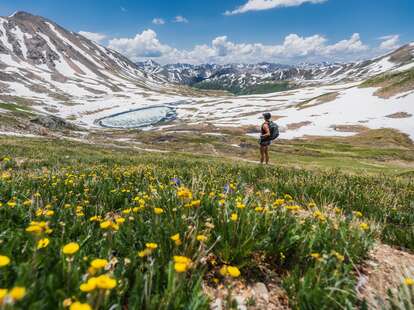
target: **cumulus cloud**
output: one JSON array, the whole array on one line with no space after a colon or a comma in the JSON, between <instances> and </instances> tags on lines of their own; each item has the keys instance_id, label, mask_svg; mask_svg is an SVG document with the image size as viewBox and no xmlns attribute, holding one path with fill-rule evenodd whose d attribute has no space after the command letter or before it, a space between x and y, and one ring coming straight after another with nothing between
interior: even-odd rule
<instances>
[{"instance_id":1,"label":"cumulus cloud","mask_svg":"<svg viewBox=\"0 0 414 310\"><path fill-rule=\"evenodd\" d=\"M360 36L358 33L354 33L349 40L342 40L333 45L329 46L326 47L326 53L332 55L334 55L338 53L356 53L366 51L369 49L368 46L362 43Z\"/></svg>"},{"instance_id":2,"label":"cumulus cloud","mask_svg":"<svg viewBox=\"0 0 414 310\"><path fill-rule=\"evenodd\" d=\"M79 31L79 34L85 37L90 40L94 41L98 43L103 43L101 42L108 38L107 37L105 34L91 32L83 31Z\"/></svg>"},{"instance_id":3,"label":"cumulus cloud","mask_svg":"<svg viewBox=\"0 0 414 310\"><path fill-rule=\"evenodd\" d=\"M400 45L400 36L398 35L387 35L389 36L384 36L379 39L382 40L382 41L380 45L380 49L383 50L392 50L398 48Z\"/></svg>"},{"instance_id":4,"label":"cumulus cloud","mask_svg":"<svg viewBox=\"0 0 414 310\"><path fill-rule=\"evenodd\" d=\"M245 4L231 11L227 11L223 14L228 15L233 15L245 13L251 11L256 11L267 10L282 7L286 7L299 6L305 3L313 3L313 4L326 2L328 0L248 0Z\"/></svg>"},{"instance_id":5,"label":"cumulus cloud","mask_svg":"<svg viewBox=\"0 0 414 310\"><path fill-rule=\"evenodd\" d=\"M149 58L160 57L169 54L173 50L169 46L161 44L157 37L156 32L150 29L148 29L139 34L132 38L116 38L109 41L108 47L118 51L129 57L131 60L136 61L143 58Z\"/></svg>"},{"instance_id":6,"label":"cumulus cloud","mask_svg":"<svg viewBox=\"0 0 414 310\"><path fill-rule=\"evenodd\" d=\"M180 15L179 15L175 17L173 21L173 22L178 23L187 23L189 22L188 19Z\"/></svg>"},{"instance_id":7,"label":"cumulus cloud","mask_svg":"<svg viewBox=\"0 0 414 310\"><path fill-rule=\"evenodd\" d=\"M193 48L189 50L180 50L160 42L155 31L148 29L132 38L123 38L113 39L109 41L109 47L122 53L134 61L138 61L150 58L154 58L161 63L190 63L194 64L205 63L232 63L236 62L255 63L264 61L286 63L293 63L303 61L321 61L325 60L330 61L354 59L369 51L369 47L363 43L358 33L353 34L350 38L331 44L328 41L324 36L316 35L305 37L294 34L290 34L286 36L281 44L267 45L260 43L237 43L233 42L226 36L215 37L210 44L197 45Z\"/></svg>"},{"instance_id":8,"label":"cumulus cloud","mask_svg":"<svg viewBox=\"0 0 414 310\"><path fill-rule=\"evenodd\" d=\"M165 24L165 20L161 18L154 18L152 21L153 24L158 25L163 25Z\"/></svg>"}]
</instances>

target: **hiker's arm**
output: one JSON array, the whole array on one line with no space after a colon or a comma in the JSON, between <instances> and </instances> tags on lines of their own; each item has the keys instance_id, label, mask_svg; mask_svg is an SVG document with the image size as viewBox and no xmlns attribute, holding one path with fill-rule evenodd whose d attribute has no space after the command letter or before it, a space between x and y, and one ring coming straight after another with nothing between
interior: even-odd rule
<instances>
[{"instance_id":1,"label":"hiker's arm","mask_svg":"<svg viewBox=\"0 0 414 310\"><path fill-rule=\"evenodd\" d=\"M268 124L265 124L263 127L265 132L266 133L261 136L264 138L270 137L270 129Z\"/></svg>"}]
</instances>

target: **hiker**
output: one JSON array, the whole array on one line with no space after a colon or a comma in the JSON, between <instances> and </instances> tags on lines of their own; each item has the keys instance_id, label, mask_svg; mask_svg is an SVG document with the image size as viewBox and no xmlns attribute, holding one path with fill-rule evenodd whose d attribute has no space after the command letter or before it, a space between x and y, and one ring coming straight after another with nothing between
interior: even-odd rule
<instances>
[{"instance_id":1,"label":"hiker","mask_svg":"<svg viewBox=\"0 0 414 310\"><path fill-rule=\"evenodd\" d=\"M275 140L279 135L279 129L277 125L273 121L272 123L271 117L272 117L270 113L264 113L263 115L264 119L264 123L262 125L261 130L261 134L259 142L260 144L260 153L261 157L260 162L262 165L264 162L269 165L269 152L268 154L269 147L273 140Z\"/></svg>"}]
</instances>

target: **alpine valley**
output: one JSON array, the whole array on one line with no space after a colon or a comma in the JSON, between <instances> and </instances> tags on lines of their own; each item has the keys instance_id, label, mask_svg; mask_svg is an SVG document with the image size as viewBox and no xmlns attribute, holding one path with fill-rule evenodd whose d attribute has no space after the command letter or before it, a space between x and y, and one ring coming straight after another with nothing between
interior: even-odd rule
<instances>
[{"instance_id":1,"label":"alpine valley","mask_svg":"<svg viewBox=\"0 0 414 310\"><path fill-rule=\"evenodd\" d=\"M105 127L152 129L173 131L178 128L192 131L202 127L217 133L234 129L240 134L256 136L261 114L269 110L282 128L282 139L328 136L351 136L371 129L388 128L397 130L412 139L414 135L413 117L414 109L414 44L408 44L391 53L378 58L354 63L341 63L303 64L294 66L265 63L252 64L204 65L172 64L162 66L151 60L136 64L117 52L102 46L78 34L67 30L50 20L24 12L17 12L11 16L0 18L0 61L1 117L0 130L5 133L31 134L52 133L57 128L76 129L83 132L82 138L93 132L106 132ZM134 118L140 113L140 121Z\"/></svg>"}]
</instances>

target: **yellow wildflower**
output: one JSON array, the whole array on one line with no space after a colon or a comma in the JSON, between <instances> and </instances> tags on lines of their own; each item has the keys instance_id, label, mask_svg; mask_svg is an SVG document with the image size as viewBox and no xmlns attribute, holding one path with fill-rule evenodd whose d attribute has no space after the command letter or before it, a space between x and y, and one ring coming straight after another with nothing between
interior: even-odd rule
<instances>
[{"instance_id":1,"label":"yellow wildflower","mask_svg":"<svg viewBox=\"0 0 414 310\"><path fill-rule=\"evenodd\" d=\"M243 203L239 202L236 203L236 208L240 209L244 209L246 207Z\"/></svg>"},{"instance_id":2,"label":"yellow wildflower","mask_svg":"<svg viewBox=\"0 0 414 310\"><path fill-rule=\"evenodd\" d=\"M177 246L178 246L182 244L182 242L180 238L180 233L179 235L178 233L174 235L169 238L173 241L174 241Z\"/></svg>"},{"instance_id":3,"label":"yellow wildflower","mask_svg":"<svg viewBox=\"0 0 414 310\"><path fill-rule=\"evenodd\" d=\"M356 217L363 217L363 216L362 212L358 211L355 211L353 212Z\"/></svg>"},{"instance_id":4,"label":"yellow wildflower","mask_svg":"<svg viewBox=\"0 0 414 310\"><path fill-rule=\"evenodd\" d=\"M62 250L63 254L68 255L73 255L77 252L79 251L79 244L72 242L67 244L62 248Z\"/></svg>"},{"instance_id":5,"label":"yellow wildflower","mask_svg":"<svg viewBox=\"0 0 414 310\"><path fill-rule=\"evenodd\" d=\"M26 289L23 287L15 287L11 289L9 295L13 300L18 301L22 299L23 299L26 294Z\"/></svg>"},{"instance_id":6,"label":"yellow wildflower","mask_svg":"<svg viewBox=\"0 0 414 310\"><path fill-rule=\"evenodd\" d=\"M203 242L207 241L208 238L204 235L198 235L196 238L198 241Z\"/></svg>"},{"instance_id":7,"label":"yellow wildflower","mask_svg":"<svg viewBox=\"0 0 414 310\"><path fill-rule=\"evenodd\" d=\"M314 212L313 215L315 218L321 221L325 221L326 220L326 216L324 215L323 214L323 213L318 210Z\"/></svg>"},{"instance_id":8,"label":"yellow wildflower","mask_svg":"<svg viewBox=\"0 0 414 310\"><path fill-rule=\"evenodd\" d=\"M272 204L276 207L283 205L285 202L285 200L283 199L278 199Z\"/></svg>"},{"instance_id":9,"label":"yellow wildflower","mask_svg":"<svg viewBox=\"0 0 414 310\"><path fill-rule=\"evenodd\" d=\"M234 277L235 278L240 276L240 271L237 267L233 266L231 266L223 265L220 270L220 274L225 277L226 276Z\"/></svg>"},{"instance_id":10,"label":"yellow wildflower","mask_svg":"<svg viewBox=\"0 0 414 310\"><path fill-rule=\"evenodd\" d=\"M235 222L236 221L238 220L238 216L237 213L232 213L230 217L230 220Z\"/></svg>"},{"instance_id":11,"label":"yellow wildflower","mask_svg":"<svg viewBox=\"0 0 414 310\"><path fill-rule=\"evenodd\" d=\"M125 218L119 217L121 218L118 218L114 221L118 224L123 224L125 222Z\"/></svg>"},{"instance_id":12,"label":"yellow wildflower","mask_svg":"<svg viewBox=\"0 0 414 310\"><path fill-rule=\"evenodd\" d=\"M105 268L106 265L108 265L108 261L105 259L94 259L91 263L91 267L95 268L96 269L100 269Z\"/></svg>"},{"instance_id":13,"label":"yellow wildflower","mask_svg":"<svg viewBox=\"0 0 414 310\"><path fill-rule=\"evenodd\" d=\"M369 229L369 225L366 223L362 223L359 225L360 229L364 230L368 230Z\"/></svg>"},{"instance_id":14,"label":"yellow wildflower","mask_svg":"<svg viewBox=\"0 0 414 310\"><path fill-rule=\"evenodd\" d=\"M119 230L119 225L116 223L111 222L113 221L107 220L105 221L100 223L100 228L104 230L108 230L110 229L115 231ZM122 220L121 221L122 223Z\"/></svg>"},{"instance_id":15,"label":"yellow wildflower","mask_svg":"<svg viewBox=\"0 0 414 310\"><path fill-rule=\"evenodd\" d=\"M199 207L201 205L201 201L199 200L193 200L191 203L191 207Z\"/></svg>"},{"instance_id":16,"label":"yellow wildflower","mask_svg":"<svg viewBox=\"0 0 414 310\"><path fill-rule=\"evenodd\" d=\"M142 258L147 256L150 255L151 255L152 251L150 249L146 249L142 251L139 251L137 255Z\"/></svg>"},{"instance_id":17,"label":"yellow wildflower","mask_svg":"<svg viewBox=\"0 0 414 310\"><path fill-rule=\"evenodd\" d=\"M414 286L414 279L412 278L408 278L408 277L404 279L404 284L408 286Z\"/></svg>"},{"instance_id":18,"label":"yellow wildflower","mask_svg":"<svg viewBox=\"0 0 414 310\"><path fill-rule=\"evenodd\" d=\"M80 290L83 292L87 293L91 292L95 290L97 286L97 282L96 278L90 278L86 283L82 283L80 286Z\"/></svg>"},{"instance_id":19,"label":"yellow wildflower","mask_svg":"<svg viewBox=\"0 0 414 310\"><path fill-rule=\"evenodd\" d=\"M234 277L238 277L240 276L240 272L238 268L233 266L228 266L227 269L227 271L230 276L236 278Z\"/></svg>"},{"instance_id":20,"label":"yellow wildflower","mask_svg":"<svg viewBox=\"0 0 414 310\"><path fill-rule=\"evenodd\" d=\"M321 254L317 253L311 253L310 256L315 259L317 260L321 259Z\"/></svg>"},{"instance_id":21,"label":"yellow wildflower","mask_svg":"<svg viewBox=\"0 0 414 310\"><path fill-rule=\"evenodd\" d=\"M25 206L30 206L32 204L32 200L29 199L29 200L24 201L23 204Z\"/></svg>"},{"instance_id":22,"label":"yellow wildflower","mask_svg":"<svg viewBox=\"0 0 414 310\"><path fill-rule=\"evenodd\" d=\"M7 205L11 208L13 208L18 204L14 201L10 201L8 203L7 201Z\"/></svg>"},{"instance_id":23,"label":"yellow wildflower","mask_svg":"<svg viewBox=\"0 0 414 310\"><path fill-rule=\"evenodd\" d=\"M286 206L285 208L290 211L295 212L296 212L302 209L301 208L301 207L297 205L289 205L291 206Z\"/></svg>"},{"instance_id":24,"label":"yellow wildflower","mask_svg":"<svg viewBox=\"0 0 414 310\"><path fill-rule=\"evenodd\" d=\"M93 216L91 217L90 217L89 221L94 222L100 222L102 220L101 216Z\"/></svg>"},{"instance_id":25,"label":"yellow wildflower","mask_svg":"<svg viewBox=\"0 0 414 310\"><path fill-rule=\"evenodd\" d=\"M89 304L85 303L75 302L71 304L69 309L72 310L92 310L92 308Z\"/></svg>"},{"instance_id":26,"label":"yellow wildflower","mask_svg":"<svg viewBox=\"0 0 414 310\"><path fill-rule=\"evenodd\" d=\"M105 289L109 290L115 288L117 284L115 279L114 279L107 275L102 275L96 278L96 286L101 289Z\"/></svg>"},{"instance_id":27,"label":"yellow wildflower","mask_svg":"<svg viewBox=\"0 0 414 310\"><path fill-rule=\"evenodd\" d=\"M335 257L336 257L338 261L343 262L345 259L345 257L339 253L335 251L332 253Z\"/></svg>"},{"instance_id":28,"label":"yellow wildflower","mask_svg":"<svg viewBox=\"0 0 414 310\"><path fill-rule=\"evenodd\" d=\"M72 299L70 298L66 298L62 303L63 307L65 308L69 307L72 303Z\"/></svg>"},{"instance_id":29,"label":"yellow wildflower","mask_svg":"<svg viewBox=\"0 0 414 310\"><path fill-rule=\"evenodd\" d=\"M37 249L41 249L45 248L49 245L50 241L48 238L42 238L44 239L40 239L37 244Z\"/></svg>"},{"instance_id":30,"label":"yellow wildflower","mask_svg":"<svg viewBox=\"0 0 414 310\"><path fill-rule=\"evenodd\" d=\"M146 243L146 248L151 249L149 250L154 250L159 246L155 243Z\"/></svg>"},{"instance_id":31,"label":"yellow wildflower","mask_svg":"<svg viewBox=\"0 0 414 310\"><path fill-rule=\"evenodd\" d=\"M191 267L192 263L191 259L187 257L183 256L175 256L173 257L174 263L174 268L177 273L183 273L185 272Z\"/></svg>"},{"instance_id":32,"label":"yellow wildflower","mask_svg":"<svg viewBox=\"0 0 414 310\"><path fill-rule=\"evenodd\" d=\"M154 213L158 215L164 213L164 210L161 208L154 208Z\"/></svg>"},{"instance_id":33,"label":"yellow wildflower","mask_svg":"<svg viewBox=\"0 0 414 310\"><path fill-rule=\"evenodd\" d=\"M179 187L181 188L178 188L177 192L177 196L180 198L185 199L192 199L192 196L193 198L191 191L187 188L183 187Z\"/></svg>"},{"instance_id":34,"label":"yellow wildflower","mask_svg":"<svg viewBox=\"0 0 414 310\"><path fill-rule=\"evenodd\" d=\"M105 221L101 223L100 224L100 228L102 229L106 229L110 228L112 223L110 222L112 221L107 221L109 220Z\"/></svg>"},{"instance_id":35,"label":"yellow wildflower","mask_svg":"<svg viewBox=\"0 0 414 310\"><path fill-rule=\"evenodd\" d=\"M4 267L10 264L10 258L6 256L0 255L0 267Z\"/></svg>"}]
</instances>

